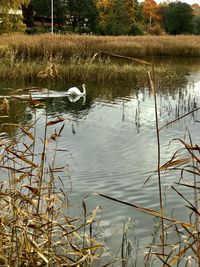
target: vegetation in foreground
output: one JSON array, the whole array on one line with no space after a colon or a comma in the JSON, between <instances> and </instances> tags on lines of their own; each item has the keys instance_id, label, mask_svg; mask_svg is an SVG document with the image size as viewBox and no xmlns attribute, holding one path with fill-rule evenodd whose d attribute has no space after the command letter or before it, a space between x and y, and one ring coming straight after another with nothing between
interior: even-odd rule
<instances>
[{"instance_id":1,"label":"vegetation in foreground","mask_svg":"<svg viewBox=\"0 0 200 267\"><path fill-rule=\"evenodd\" d=\"M187 57L200 56L200 37L196 36L182 36L174 37L170 36L154 37L149 36L139 37L130 37L126 36L120 37L105 37L74 35L57 35L46 34L33 36L19 35L3 35L0 39L0 79L7 79L36 81L56 79L65 81L76 80L87 82L88 81L130 81L135 80L142 81L146 74L147 68L141 64L136 64L127 59L111 61L109 55L103 55L96 60L92 59L95 53L106 53L122 55L128 57L149 57L153 62L154 57L163 56L176 56ZM170 66L163 65L155 68L157 76L161 80L166 77L171 78L175 76Z\"/></svg>"},{"instance_id":2,"label":"vegetation in foreground","mask_svg":"<svg viewBox=\"0 0 200 267\"><path fill-rule=\"evenodd\" d=\"M98 207L92 212L88 212L84 200L83 203L83 215L81 218L69 216L70 210L75 208L70 203L63 188L64 184L68 183L67 166L59 166L55 157L59 153L58 140L62 133L63 125L59 128L58 132L52 129L57 124L62 124L62 120L49 121L46 119L45 129L43 138L39 140L36 135L37 121L26 125L8 125L14 127L16 136L15 140L11 140L2 132L0 136L1 138L0 149L1 153L0 164L2 172L0 194L0 266L93 266L94 262L98 262L102 252L102 245L98 242L96 237L97 225L94 220L98 211ZM1 108L9 115L9 103L4 98ZM41 151L36 153L38 142L41 142ZM32 108L39 103L32 101ZM52 147L53 155L49 151L49 147ZM61 153L66 153L63 149Z\"/></svg>"}]
</instances>

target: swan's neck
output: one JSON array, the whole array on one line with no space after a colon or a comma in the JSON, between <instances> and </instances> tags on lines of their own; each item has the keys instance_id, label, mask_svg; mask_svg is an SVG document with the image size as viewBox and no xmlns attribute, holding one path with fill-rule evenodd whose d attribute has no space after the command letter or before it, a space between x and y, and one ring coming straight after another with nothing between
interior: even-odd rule
<instances>
[{"instance_id":1,"label":"swan's neck","mask_svg":"<svg viewBox=\"0 0 200 267\"><path fill-rule=\"evenodd\" d=\"M81 94L86 94L86 91L84 83L82 86L83 88L83 93Z\"/></svg>"}]
</instances>

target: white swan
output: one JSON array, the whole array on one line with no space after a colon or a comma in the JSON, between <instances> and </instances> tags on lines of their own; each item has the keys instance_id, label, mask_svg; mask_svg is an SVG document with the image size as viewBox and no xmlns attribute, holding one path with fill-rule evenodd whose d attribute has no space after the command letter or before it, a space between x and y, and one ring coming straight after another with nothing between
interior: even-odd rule
<instances>
[{"instance_id":1,"label":"white swan","mask_svg":"<svg viewBox=\"0 0 200 267\"><path fill-rule=\"evenodd\" d=\"M83 92L80 91L77 87L73 87L69 89L68 90L66 93L66 95L77 96L82 96L86 94L86 91L85 84L82 85L83 89Z\"/></svg>"}]
</instances>

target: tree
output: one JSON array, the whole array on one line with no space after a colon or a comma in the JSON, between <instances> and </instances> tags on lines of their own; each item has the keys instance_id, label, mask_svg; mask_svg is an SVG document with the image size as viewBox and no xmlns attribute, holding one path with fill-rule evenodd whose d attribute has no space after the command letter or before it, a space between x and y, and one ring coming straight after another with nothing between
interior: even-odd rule
<instances>
[{"instance_id":1,"label":"tree","mask_svg":"<svg viewBox=\"0 0 200 267\"><path fill-rule=\"evenodd\" d=\"M68 0L68 4L69 18L74 32L84 28L88 28L88 30L94 32L96 29L96 27L98 19L98 13L95 5L95 1L93 0Z\"/></svg>"},{"instance_id":2,"label":"tree","mask_svg":"<svg viewBox=\"0 0 200 267\"><path fill-rule=\"evenodd\" d=\"M100 21L99 25L100 31L102 34L115 35L121 35L128 34L132 25L134 21L134 10L133 1L131 0L98 0L97 3L97 7L99 11L100 17Z\"/></svg>"},{"instance_id":3,"label":"tree","mask_svg":"<svg viewBox=\"0 0 200 267\"><path fill-rule=\"evenodd\" d=\"M44 26L45 18L46 17L51 17L51 1L47 0L31 0L30 3L32 5L33 9L34 12L36 17L40 17L41 18L42 26Z\"/></svg>"},{"instance_id":4,"label":"tree","mask_svg":"<svg viewBox=\"0 0 200 267\"><path fill-rule=\"evenodd\" d=\"M168 7L168 3L166 2L162 2L164 3L160 3L158 7L158 13L160 17L160 23L161 27L165 29L166 32L167 30L167 17Z\"/></svg>"},{"instance_id":5,"label":"tree","mask_svg":"<svg viewBox=\"0 0 200 267\"><path fill-rule=\"evenodd\" d=\"M30 3L29 5L25 6L22 7L23 15L23 20L27 27L33 27L34 25L34 18L33 5Z\"/></svg>"},{"instance_id":6,"label":"tree","mask_svg":"<svg viewBox=\"0 0 200 267\"><path fill-rule=\"evenodd\" d=\"M96 9L97 9L99 14L99 18L98 31L102 34L107 34L107 27L109 19L110 16L113 8L113 4L112 0L96 0Z\"/></svg>"},{"instance_id":7,"label":"tree","mask_svg":"<svg viewBox=\"0 0 200 267\"><path fill-rule=\"evenodd\" d=\"M180 2L173 2L169 4L166 17L166 23L167 31L171 34L180 34L192 32L192 23L193 15L191 6L189 4Z\"/></svg>"},{"instance_id":8,"label":"tree","mask_svg":"<svg viewBox=\"0 0 200 267\"><path fill-rule=\"evenodd\" d=\"M44 25L45 20L49 19L50 21L51 17L51 1L49 0L31 0L30 3L29 8L31 8L31 6L35 14L35 16L38 20L40 17L43 27ZM56 23L60 28L66 21L66 16L68 12L67 2L69 2L66 0L53 0L53 9L54 23Z\"/></svg>"},{"instance_id":9,"label":"tree","mask_svg":"<svg viewBox=\"0 0 200 267\"><path fill-rule=\"evenodd\" d=\"M200 33L200 14L199 14L194 17L192 23L193 21L193 28L194 34L195 34L199 35Z\"/></svg>"},{"instance_id":10,"label":"tree","mask_svg":"<svg viewBox=\"0 0 200 267\"><path fill-rule=\"evenodd\" d=\"M133 6L130 5L130 1L120 0L115 0L113 3L113 8L108 21L107 29L107 33L113 35L124 35L129 33L130 27L133 23Z\"/></svg>"},{"instance_id":11,"label":"tree","mask_svg":"<svg viewBox=\"0 0 200 267\"><path fill-rule=\"evenodd\" d=\"M19 0L5 1L1 0L0 2L1 6L0 15L0 33L6 33L18 31L25 31L26 26L23 22L23 18L21 14L19 12L22 8L23 5L27 5L29 2L29 0Z\"/></svg>"},{"instance_id":12,"label":"tree","mask_svg":"<svg viewBox=\"0 0 200 267\"><path fill-rule=\"evenodd\" d=\"M137 1L139 0L133 0L133 13L134 13L133 15L134 23L139 23L143 22L144 18L143 14L143 10L142 5Z\"/></svg>"},{"instance_id":13,"label":"tree","mask_svg":"<svg viewBox=\"0 0 200 267\"><path fill-rule=\"evenodd\" d=\"M153 0L145 0L142 4L144 17L146 22L147 23L149 24L149 28L151 28L153 24L154 24L159 21L160 21L160 18L158 14L158 7L157 3Z\"/></svg>"},{"instance_id":14,"label":"tree","mask_svg":"<svg viewBox=\"0 0 200 267\"><path fill-rule=\"evenodd\" d=\"M192 4L193 14L196 15L200 14L200 5L196 3L194 4Z\"/></svg>"}]
</instances>

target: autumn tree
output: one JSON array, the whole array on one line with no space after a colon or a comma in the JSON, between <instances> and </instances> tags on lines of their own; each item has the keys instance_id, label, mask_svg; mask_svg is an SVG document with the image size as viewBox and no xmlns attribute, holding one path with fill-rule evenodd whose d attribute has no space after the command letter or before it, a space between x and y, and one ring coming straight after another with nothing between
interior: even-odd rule
<instances>
[{"instance_id":1,"label":"autumn tree","mask_svg":"<svg viewBox=\"0 0 200 267\"><path fill-rule=\"evenodd\" d=\"M25 5L29 4L29 0L14 0L10 1L6 0L1 0L0 3L0 33L6 33L18 31L25 31L26 26L23 22L23 18L22 15L19 14L19 10L22 10L22 6Z\"/></svg>"},{"instance_id":2,"label":"autumn tree","mask_svg":"<svg viewBox=\"0 0 200 267\"><path fill-rule=\"evenodd\" d=\"M167 31L171 34L180 34L192 32L192 25L193 13L192 8L189 4L180 2L173 2L171 3L170 3L167 11L166 22Z\"/></svg>"},{"instance_id":3,"label":"autumn tree","mask_svg":"<svg viewBox=\"0 0 200 267\"><path fill-rule=\"evenodd\" d=\"M195 15L199 15L200 13L200 5L196 3L194 3L193 5L192 3L192 8L194 16Z\"/></svg>"},{"instance_id":4,"label":"autumn tree","mask_svg":"<svg viewBox=\"0 0 200 267\"><path fill-rule=\"evenodd\" d=\"M144 17L146 22L147 23L148 23L150 29L154 23L155 25L155 23L160 21L160 18L158 14L158 7L157 3L153 0L145 0L142 4Z\"/></svg>"},{"instance_id":5,"label":"autumn tree","mask_svg":"<svg viewBox=\"0 0 200 267\"><path fill-rule=\"evenodd\" d=\"M193 26L193 33L199 35L200 33L200 5L196 3L195 3L193 4L192 5L192 9L194 17L192 22Z\"/></svg>"},{"instance_id":6,"label":"autumn tree","mask_svg":"<svg viewBox=\"0 0 200 267\"><path fill-rule=\"evenodd\" d=\"M113 7L113 3L112 0L96 0L96 9L98 10L99 16L99 20L98 29L99 33L104 34L108 33L107 32L107 28L109 23L109 18L112 12Z\"/></svg>"},{"instance_id":7,"label":"autumn tree","mask_svg":"<svg viewBox=\"0 0 200 267\"><path fill-rule=\"evenodd\" d=\"M104 34L115 35L120 35L129 34L132 24L133 26L134 20L134 8L133 1L131 0L97 0L97 8L99 11L100 17L100 21L99 25L100 33Z\"/></svg>"}]
</instances>

